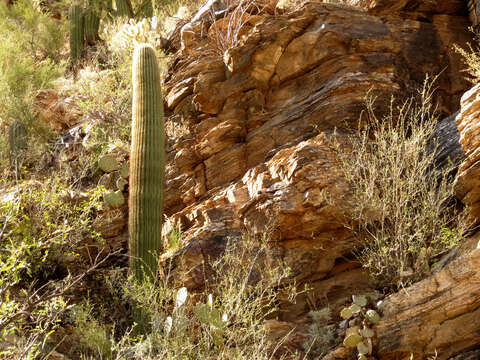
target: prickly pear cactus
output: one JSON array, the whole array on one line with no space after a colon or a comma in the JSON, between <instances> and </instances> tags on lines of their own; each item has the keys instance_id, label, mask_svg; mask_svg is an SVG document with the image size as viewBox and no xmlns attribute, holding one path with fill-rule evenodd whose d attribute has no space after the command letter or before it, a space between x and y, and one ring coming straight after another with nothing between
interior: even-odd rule
<instances>
[{"instance_id":1,"label":"prickly pear cactus","mask_svg":"<svg viewBox=\"0 0 480 360\"><path fill-rule=\"evenodd\" d=\"M164 142L163 104L160 83L160 76L157 62L153 48L147 44L141 44L135 50L133 64L133 109L132 138L130 162L129 223L130 247L130 261L131 269L138 280L142 279L144 271L147 276L156 275L158 263L158 256L161 249L161 237L164 171L165 165Z\"/></svg>"},{"instance_id":2,"label":"prickly pear cactus","mask_svg":"<svg viewBox=\"0 0 480 360\"><path fill-rule=\"evenodd\" d=\"M77 5L72 5L69 12L70 24L70 46L71 60L74 65L77 63L81 56L83 45L84 32L83 31L83 10L81 6Z\"/></svg>"},{"instance_id":3,"label":"prickly pear cactus","mask_svg":"<svg viewBox=\"0 0 480 360\"><path fill-rule=\"evenodd\" d=\"M18 176L21 160L21 150L26 149L27 147L27 130L24 124L20 121L16 121L10 125L9 129L10 165L12 169Z\"/></svg>"},{"instance_id":4,"label":"prickly pear cactus","mask_svg":"<svg viewBox=\"0 0 480 360\"><path fill-rule=\"evenodd\" d=\"M93 8L87 8L84 19L84 29L85 40L88 45L93 45L98 39L98 35L100 20L96 10Z\"/></svg>"}]
</instances>

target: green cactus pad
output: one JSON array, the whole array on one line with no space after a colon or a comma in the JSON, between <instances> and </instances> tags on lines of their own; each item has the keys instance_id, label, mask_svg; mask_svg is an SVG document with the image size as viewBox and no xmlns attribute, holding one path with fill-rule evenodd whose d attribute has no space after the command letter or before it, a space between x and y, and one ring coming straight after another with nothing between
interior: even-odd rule
<instances>
[{"instance_id":1,"label":"green cactus pad","mask_svg":"<svg viewBox=\"0 0 480 360\"><path fill-rule=\"evenodd\" d=\"M359 355L365 355L369 354L369 349L367 345L362 341L363 342L360 342L356 345L357 349Z\"/></svg>"},{"instance_id":2,"label":"green cactus pad","mask_svg":"<svg viewBox=\"0 0 480 360\"><path fill-rule=\"evenodd\" d=\"M347 320L349 319L353 316L353 312L348 308L344 308L340 313L340 315L343 319Z\"/></svg>"},{"instance_id":3,"label":"green cactus pad","mask_svg":"<svg viewBox=\"0 0 480 360\"><path fill-rule=\"evenodd\" d=\"M365 317L367 320L368 321L373 324L378 324L381 318L379 314L374 310L368 310L366 313Z\"/></svg>"},{"instance_id":4,"label":"green cactus pad","mask_svg":"<svg viewBox=\"0 0 480 360\"><path fill-rule=\"evenodd\" d=\"M363 307L367 305L367 300L366 296L362 295L352 295L353 303L361 307Z\"/></svg>"},{"instance_id":5,"label":"green cactus pad","mask_svg":"<svg viewBox=\"0 0 480 360\"><path fill-rule=\"evenodd\" d=\"M343 342L343 345L348 348L352 348L357 346L357 344L361 342L363 340L362 336L361 336L357 334L352 334L347 336L346 336Z\"/></svg>"},{"instance_id":6,"label":"green cactus pad","mask_svg":"<svg viewBox=\"0 0 480 360\"><path fill-rule=\"evenodd\" d=\"M125 204L125 199L121 191L117 191L115 192L109 192L104 194L104 199L107 204L114 208L120 207L121 206Z\"/></svg>"},{"instance_id":7,"label":"green cactus pad","mask_svg":"<svg viewBox=\"0 0 480 360\"><path fill-rule=\"evenodd\" d=\"M129 182L122 177L119 177L116 182L117 189L122 192L125 190L125 187L128 183Z\"/></svg>"},{"instance_id":8,"label":"green cactus pad","mask_svg":"<svg viewBox=\"0 0 480 360\"><path fill-rule=\"evenodd\" d=\"M367 327L360 330L359 329L359 334L365 338L372 338L374 335L374 330L371 329Z\"/></svg>"},{"instance_id":9,"label":"green cactus pad","mask_svg":"<svg viewBox=\"0 0 480 360\"><path fill-rule=\"evenodd\" d=\"M119 169L119 165L116 159L113 155L105 155L98 159L98 167L103 171L107 173L109 173L115 171Z\"/></svg>"},{"instance_id":10,"label":"green cactus pad","mask_svg":"<svg viewBox=\"0 0 480 360\"><path fill-rule=\"evenodd\" d=\"M129 175L129 166L128 162L126 162L122 164L120 168L120 176L125 179L128 179Z\"/></svg>"},{"instance_id":11,"label":"green cactus pad","mask_svg":"<svg viewBox=\"0 0 480 360\"><path fill-rule=\"evenodd\" d=\"M142 279L145 271L147 276L157 276L158 258L162 246L161 239L164 171L165 167L163 104L160 83L160 75L154 50L150 45L142 44L135 49L133 60L133 105L132 140L130 156L129 209L130 259L131 269L137 279Z\"/></svg>"},{"instance_id":12,"label":"green cactus pad","mask_svg":"<svg viewBox=\"0 0 480 360\"><path fill-rule=\"evenodd\" d=\"M352 326L354 327L350 327L346 329L346 337L353 334L359 334L359 327L357 326Z\"/></svg>"},{"instance_id":13,"label":"green cactus pad","mask_svg":"<svg viewBox=\"0 0 480 360\"><path fill-rule=\"evenodd\" d=\"M361 307L360 306L356 304L353 304L348 308L353 312L351 313L355 314L361 311Z\"/></svg>"}]
</instances>

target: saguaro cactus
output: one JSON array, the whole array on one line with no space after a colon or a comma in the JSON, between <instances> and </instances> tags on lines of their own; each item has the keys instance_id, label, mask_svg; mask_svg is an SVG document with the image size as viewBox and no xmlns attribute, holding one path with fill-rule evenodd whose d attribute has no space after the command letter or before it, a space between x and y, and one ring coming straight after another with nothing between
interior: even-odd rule
<instances>
[{"instance_id":1,"label":"saguaro cactus","mask_svg":"<svg viewBox=\"0 0 480 360\"><path fill-rule=\"evenodd\" d=\"M87 44L92 45L97 41L98 37L98 33L100 21L99 17L97 13L96 9L89 7L85 14L84 21L85 27L84 25L85 31L85 40Z\"/></svg>"},{"instance_id":2,"label":"saguaro cactus","mask_svg":"<svg viewBox=\"0 0 480 360\"><path fill-rule=\"evenodd\" d=\"M140 5L138 11L137 9L136 17L142 18L146 17L149 18L153 16L154 12L152 0L143 0L143 1Z\"/></svg>"},{"instance_id":3,"label":"saguaro cactus","mask_svg":"<svg viewBox=\"0 0 480 360\"><path fill-rule=\"evenodd\" d=\"M9 129L10 165L18 178L21 165L21 150L26 149L27 147L27 130L24 124L20 121L16 121L10 125Z\"/></svg>"},{"instance_id":4,"label":"saguaro cactus","mask_svg":"<svg viewBox=\"0 0 480 360\"><path fill-rule=\"evenodd\" d=\"M81 6L77 5L72 5L69 12L70 22L70 50L72 63L75 65L80 58L83 47L83 40L84 36L83 29L83 10Z\"/></svg>"},{"instance_id":5,"label":"saguaro cactus","mask_svg":"<svg viewBox=\"0 0 480 360\"><path fill-rule=\"evenodd\" d=\"M116 16L119 16L131 18L133 17L133 10L131 4L129 0L116 0L115 5L116 3Z\"/></svg>"},{"instance_id":6,"label":"saguaro cactus","mask_svg":"<svg viewBox=\"0 0 480 360\"><path fill-rule=\"evenodd\" d=\"M153 276L157 273L158 257L161 247L161 236L164 170L165 166L164 139L163 106L158 65L153 48L147 44L142 44L135 49L133 61L133 107L132 140L130 156L129 230L130 240L130 263L131 269L137 279L143 279L144 275Z\"/></svg>"}]
</instances>

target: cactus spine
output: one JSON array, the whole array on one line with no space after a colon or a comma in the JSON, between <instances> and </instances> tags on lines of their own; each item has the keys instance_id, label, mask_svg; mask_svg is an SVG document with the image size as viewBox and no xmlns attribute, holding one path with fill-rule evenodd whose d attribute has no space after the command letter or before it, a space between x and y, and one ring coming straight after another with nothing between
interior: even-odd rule
<instances>
[{"instance_id":1,"label":"cactus spine","mask_svg":"<svg viewBox=\"0 0 480 360\"><path fill-rule=\"evenodd\" d=\"M77 5L72 5L69 12L70 22L70 49L72 64L76 64L80 58L83 47L83 40L84 36L83 31L83 11L81 6Z\"/></svg>"},{"instance_id":2,"label":"cactus spine","mask_svg":"<svg viewBox=\"0 0 480 360\"><path fill-rule=\"evenodd\" d=\"M162 216L164 171L165 165L164 142L163 105L161 91L159 69L153 48L147 44L142 44L135 49L133 61L133 107L132 140L130 158L129 228L130 242L130 267L137 279L142 279L144 274L148 276L156 276L158 264L158 256L161 249L161 238Z\"/></svg>"}]
</instances>

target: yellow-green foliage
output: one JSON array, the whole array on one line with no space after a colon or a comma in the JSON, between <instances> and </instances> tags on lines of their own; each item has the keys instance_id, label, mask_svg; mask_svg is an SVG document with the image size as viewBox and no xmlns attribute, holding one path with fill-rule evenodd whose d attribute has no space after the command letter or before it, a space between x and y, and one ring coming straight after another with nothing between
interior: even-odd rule
<instances>
[{"instance_id":1,"label":"yellow-green foliage","mask_svg":"<svg viewBox=\"0 0 480 360\"><path fill-rule=\"evenodd\" d=\"M107 326L102 327L98 321L90 315L86 317L80 313L83 323L81 333L93 339L84 346L83 354L109 354L105 359L120 359L122 354L131 354L131 359L162 359L167 360L192 359L266 360L272 358L273 353L286 340L282 338L274 340L268 337L265 325L265 320L272 317L277 310L279 290L294 296L294 291L290 286L281 290L280 284L290 276L288 268L283 265L270 260L268 254L269 250L267 241L246 237L228 242L224 253L219 259L210 261L209 266L213 275L204 290L193 293L182 287L174 287L175 275L169 275L161 281L154 281L150 279L140 282L132 278L116 281L124 284L122 299L129 302L131 307L143 310L146 323L146 330L142 336L134 338L128 330L125 335L115 338ZM111 289L118 292L118 288L115 284Z\"/></svg>"},{"instance_id":2,"label":"yellow-green foliage","mask_svg":"<svg viewBox=\"0 0 480 360\"><path fill-rule=\"evenodd\" d=\"M0 127L0 137L7 135L6 127L15 121L21 121L29 128L34 128L33 134L38 134L42 126L34 120L35 110L33 106L34 96L39 89L50 87L53 80L65 71L65 64L61 61L62 51L66 37L65 25L52 18L48 12L40 11L33 0L19 0L9 7L0 0ZM0 152L5 153L8 149L3 147ZM7 165L2 162L0 167ZM5 143L4 139L0 143ZM5 155L0 157L5 159Z\"/></svg>"},{"instance_id":3,"label":"yellow-green foliage","mask_svg":"<svg viewBox=\"0 0 480 360\"><path fill-rule=\"evenodd\" d=\"M43 183L23 182L9 192L0 192L0 242L2 246L0 254L0 337L4 338L8 335L20 335L18 342L5 352L8 358L14 358L17 351L33 354L40 350L51 333L58 325L64 312L68 310L69 305L60 289L71 281L71 277L59 274L66 271L60 267L67 257L74 259L83 248L85 239L101 240L91 226L93 213L100 207L100 192L91 192L84 200L71 198L71 189L59 180L50 178ZM53 276L55 280L60 275L62 280L47 283Z\"/></svg>"},{"instance_id":4,"label":"yellow-green foliage","mask_svg":"<svg viewBox=\"0 0 480 360\"><path fill-rule=\"evenodd\" d=\"M432 104L432 84L427 82L416 99L410 99L397 107L392 104L389 113L380 119L373 112L373 101L368 102L366 124L359 133L350 137L351 153L342 148L338 153L342 170L351 190L347 200L351 205L351 211L345 215L349 220L346 224L359 239L361 244L357 250L356 254L360 262L381 285L389 287L407 285L423 278L429 274L433 259L458 243L462 233L457 227L461 225L459 216L452 205L453 185L449 176L451 169L439 169L435 167L436 146L432 146L432 136L437 119Z\"/></svg>"},{"instance_id":5,"label":"yellow-green foliage","mask_svg":"<svg viewBox=\"0 0 480 360\"><path fill-rule=\"evenodd\" d=\"M468 50L462 48L455 44L454 47L456 51L462 56L465 63L466 67L463 71L467 74L466 79L474 84L480 83L480 50L478 45L474 46L467 42Z\"/></svg>"}]
</instances>

